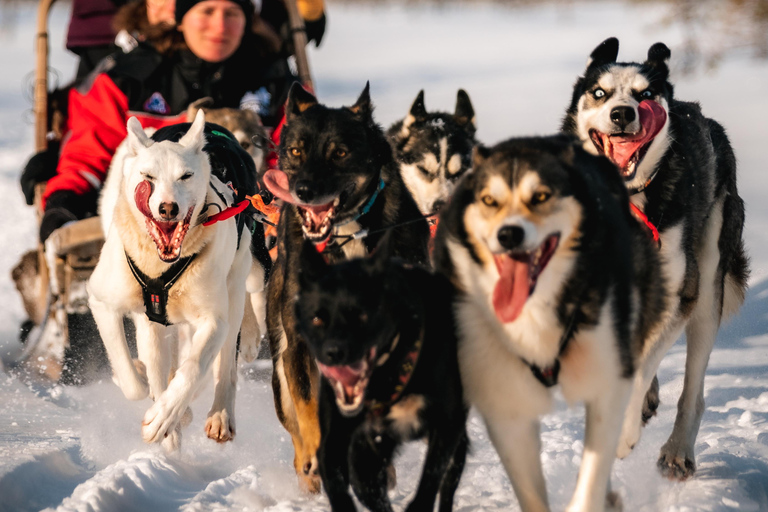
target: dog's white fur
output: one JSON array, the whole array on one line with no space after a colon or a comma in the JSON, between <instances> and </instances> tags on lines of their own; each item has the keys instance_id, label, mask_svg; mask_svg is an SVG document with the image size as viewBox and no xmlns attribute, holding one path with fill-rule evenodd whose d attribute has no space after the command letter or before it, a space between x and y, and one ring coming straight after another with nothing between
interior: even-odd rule
<instances>
[{"instance_id":1,"label":"dog's white fur","mask_svg":"<svg viewBox=\"0 0 768 512\"><path fill-rule=\"evenodd\" d=\"M142 423L142 437L147 443L161 442L168 451L179 449L182 428L192 418L188 406L208 370L213 367L215 395L205 426L208 437L221 442L232 439L235 432L236 339L243 316L247 277L251 268L250 235L244 231L238 248L236 224L232 219L205 227L197 222L206 204L214 203L227 208L211 189L217 180L212 178L207 154L203 152L205 118L200 111L187 134L178 142L152 142L134 117L129 120L127 141L113 160L100 204L100 212L106 223L106 240L98 263L88 283L90 306L112 365L115 381L129 400L139 400L149 396L156 402L147 410ZM149 201L150 210L159 220L158 207L161 202L176 202L179 206L179 220L193 207L192 224L182 245L181 258L197 253L197 257L170 290L166 313L171 323L190 326L193 333L186 359L177 363L174 359L178 353L174 335L165 336L167 328L147 319L140 287L127 265L126 252L146 275L156 278L170 266L159 258L155 244L145 228L145 218L135 205L134 190L148 175L152 175L154 188ZM132 360L125 338L122 320L124 315L130 315L136 326L138 359ZM219 191L228 190L221 183Z\"/></svg>"},{"instance_id":2,"label":"dog's white fur","mask_svg":"<svg viewBox=\"0 0 768 512\"><path fill-rule=\"evenodd\" d=\"M557 358L563 331L559 324L555 309L564 278L572 272L576 254L573 250L579 236L573 220L581 218L580 204L573 200L564 200L559 208L536 224L511 213L493 224L482 220L478 205L470 205L465 212L464 224L478 229L468 235L483 264L477 264L464 246L451 238L446 243L465 297L456 307L459 330L459 360L467 398L481 413L515 491L523 512L549 511L549 507L540 457L539 417L552 408L552 394L536 378L522 359L544 367ZM587 405L584 449L576 489L566 511L573 512L616 510L610 496L610 474L621 429L622 414L630 394L632 380L624 378L613 327L614 317L610 298L605 299L597 326L580 328L569 343L568 349L561 357L559 380L564 397L571 404L583 401ZM526 232L523 249L538 247L551 232L561 231L561 241L518 318L512 323L502 323L494 313L492 298L499 274L492 258L493 252L504 252L498 244L498 230L505 225L520 225ZM502 178L492 177L486 190L501 203L511 204L514 212L515 198L509 199L510 190ZM526 197L525 189L535 190L538 184L537 176L532 173L518 187ZM639 307L635 298L633 309Z\"/></svg>"}]
</instances>

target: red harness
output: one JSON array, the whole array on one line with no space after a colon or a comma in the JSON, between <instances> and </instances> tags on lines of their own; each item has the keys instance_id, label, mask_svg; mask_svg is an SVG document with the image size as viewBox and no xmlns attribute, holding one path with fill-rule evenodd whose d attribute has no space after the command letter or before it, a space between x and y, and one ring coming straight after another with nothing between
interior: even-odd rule
<instances>
[{"instance_id":1,"label":"red harness","mask_svg":"<svg viewBox=\"0 0 768 512\"><path fill-rule=\"evenodd\" d=\"M647 227L651 233L653 239L658 245L660 249L661 246L660 235L658 230L656 226L652 223L641 209L634 204L630 202L630 208L635 217Z\"/></svg>"}]
</instances>

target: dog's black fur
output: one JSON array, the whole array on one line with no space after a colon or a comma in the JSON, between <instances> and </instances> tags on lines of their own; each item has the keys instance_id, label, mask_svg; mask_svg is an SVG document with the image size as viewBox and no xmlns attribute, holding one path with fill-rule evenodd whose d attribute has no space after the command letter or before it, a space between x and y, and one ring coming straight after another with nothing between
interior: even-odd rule
<instances>
[{"instance_id":1,"label":"dog's black fur","mask_svg":"<svg viewBox=\"0 0 768 512\"><path fill-rule=\"evenodd\" d=\"M452 311L453 289L446 278L392 259L386 247L380 248L370 257L328 265L309 242L305 242L301 257L300 290L296 305L297 329L326 374L328 367L348 367L364 361L370 377L360 407L354 412L340 410L336 401L345 399L345 391L336 391L325 376L320 391L319 405L322 439L318 456L322 480L334 511L356 510L347 489L350 483L361 502L373 511L391 511L387 490L387 470L397 449L403 442L428 437L429 445L421 481L416 496L407 511L433 510L436 494L440 492L440 512L452 511L453 497L462 472L467 448L465 425L468 410L463 400L457 357L457 344ZM418 355L410 373L406 371L414 358ZM407 379L405 386L398 393L398 386Z\"/></svg>"},{"instance_id":2,"label":"dog's black fur","mask_svg":"<svg viewBox=\"0 0 768 512\"><path fill-rule=\"evenodd\" d=\"M721 321L739 307L744 299L749 273L749 263L742 236L745 214L744 202L738 194L736 158L724 129L718 122L704 116L699 103L676 100L669 76L668 61L672 53L662 42L651 45L644 62L617 62L619 41L610 37L595 48L583 76L577 79L562 128L565 132L578 134L580 101L594 90L600 77L615 70L630 71L634 69L649 81L647 91L637 91L637 102L646 97L667 106L669 145L658 162L652 180L636 193L639 198L644 193L644 201L632 198L641 205L651 223L657 227L664 245L667 234L681 227L681 239L662 260L664 270L674 267L679 260L684 261L684 271L680 287L669 292L674 296L669 305L669 322L663 332L677 332L677 326L686 325L688 354L711 350L711 343L706 339L710 334L713 341ZM686 385L678 405L678 413L673 433L663 448L658 463L662 473L671 478L684 479L695 473L693 446L704 407L703 380L707 357L689 355L686 367ZM714 276L703 276L702 261L706 255L708 226L713 223L714 215L722 215L722 224L718 232L711 233L716 239L718 261ZM650 384L641 413L644 421L653 416L658 405L658 383L655 379ZM702 336L695 325L707 317L715 319L714 331ZM703 298L714 301L712 311L698 311ZM673 341L668 334L662 334L654 343L669 346ZM702 375L700 383L688 374ZM586 149L593 143L583 140ZM715 208L722 205L720 214Z\"/></svg>"},{"instance_id":3,"label":"dog's black fur","mask_svg":"<svg viewBox=\"0 0 768 512\"><path fill-rule=\"evenodd\" d=\"M333 222L340 223L353 219L374 194L381 181L385 184L368 212L356 219L358 227L369 231L369 235L342 248L342 240L331 237L324 254L329 261L344 260L347 248L362 243L363 252L370 252L387 229L393 228L393 255L413 263L426 263L429 228L402 182L390 147L381 128L373 119L368 84L353 107L327 108L296 83L289 94L279 153L280 167L287 176L291 193L295 194L297 185L301 186L304 203L312 203L313 198L326 201L329 196L339 195L340 203ZM294 302L298 287L299 256L304 237L299 206L287 203L282 209L278 232L278 255L270 278L267 321L274 368L273 387L278 418L292 435L296 451L295 465L297 472L311 490L320 491L314 458L320 440L316 409L317 386L317 368L295 326Z\"/></svg>"}]
</instances>

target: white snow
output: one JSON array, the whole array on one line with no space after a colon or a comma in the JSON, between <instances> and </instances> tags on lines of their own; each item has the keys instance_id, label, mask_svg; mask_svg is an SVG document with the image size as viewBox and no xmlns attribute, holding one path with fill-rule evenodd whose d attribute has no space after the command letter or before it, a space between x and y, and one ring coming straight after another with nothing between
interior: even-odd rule
<instances>
[{"instance_id":1,"label":"white snow","mask_svg":"<svg viewBox=\"0 0 768 512\"><path fill-rule=\"evenodd\" d=\"M438 7L418 3L390 6L328 2L328 32L321 48L309 50L319 98L330 105L352 104L368 79L378 121L385 126L405 115L420 88L424 88L427 109L453 110L457 88L467 89L476 110L480 140L490 144L514 135L547 134L557 130L575 80L593 47L612 34L621 39L620 60L641 60L652 43L661 40L671 46L673 70L680 70L679 54L690 31L669 20L669 3L623 2L532 3L512 8L490 3L451 4ZM140 421L150 402L128 402L109 379L82 387L27 385L0 369L0 511L53 510L72 511L236 511L312 511L329 509L326 498L300 494L293 472L291 439L276 420L266 362L260 362L240 378L237 405L237 436L233 444L217 445L203 436L203 420L213 396L205 392L193 405L195 419L185 431L181 454L170 456L140 440ZM659 373L662 405L631 457L615 464L613 487L621 494L627 511L768 511L768 207L764 157L768 103L768 63L753 59L750 50L736 50L716 68L685 76L672 72L678 98L701 101L704 111L727 128L740 163L740 190L747 203L746 239L753 266L750 293L739 315L723 328L711 358L705 388L707 404L696 448L699 469L694 479L682 484L662 480L655 468L658 450L672 429L684 369L684 341L677 344L663 362ZM8 273L21 254L34 245L36 224L32 209L25 206L16 179L33 147L30 98L35 8L34 4L2 4L0 100L0 186L6 206L0 222L4 251L0 252L0 355L7 365L20 351L16 330L24 314ZM563 510L574 487L582 446L583 408L566 409L560 400L557 410L543 419L543 463L553 510ZM518 510L516 499L479 419L473 415L469 425L472 449L456 499L456 510ZM397 511L409 502L418 480L424 447L418 443L406 449L398 461L398 489L391 494ZM52 64L64 81L73 74L75 60L62 49L69 5L57 3L52 16ZM701 40L711 45L710 31L702 30Z\"/></svg>"}]
</instances>

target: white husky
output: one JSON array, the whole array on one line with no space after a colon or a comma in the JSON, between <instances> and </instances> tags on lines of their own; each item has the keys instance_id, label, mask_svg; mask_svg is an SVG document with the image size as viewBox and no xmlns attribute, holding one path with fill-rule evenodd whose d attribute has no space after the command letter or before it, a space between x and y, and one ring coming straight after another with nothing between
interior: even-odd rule
<instances>
[{"instance_id":1,"label":"white husky","mask_svg":"<svg viewBox=\"0 0 768 512\"><path fill-rule=\"evenodd\" d=\"M88 283L89 302L113 369L113 378L128 399L137 400L150 396L155 402L143 416L142 437L148 443L161 442L168 451L178 449L181 439L181 428L191 421L190 403L207 371L213 366L215 395L205 426L208 437L220 442L231 440L235 433L234 408L236 375L236 341L243 314L247 279L251 266L250 235L247 229L240 234L233 218L204 227L201 221L212 204L224 209L233 198L233 192L213 175L208 155L203 150L206 141L204 113L200 111L189 129L178 142L164 141L156 142L146 135L136 118L128 119L128 138L113 161L100 206L106 227L106 240L98 263ZM168 324L188 324L194 333L185 359L177 362L178 352L173 336L165 337ZM123 329L124 315L130 315L136 326L138 359L132 361Z\"/></svg>"}]
</instances>

